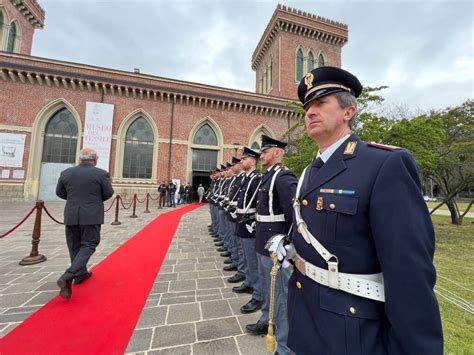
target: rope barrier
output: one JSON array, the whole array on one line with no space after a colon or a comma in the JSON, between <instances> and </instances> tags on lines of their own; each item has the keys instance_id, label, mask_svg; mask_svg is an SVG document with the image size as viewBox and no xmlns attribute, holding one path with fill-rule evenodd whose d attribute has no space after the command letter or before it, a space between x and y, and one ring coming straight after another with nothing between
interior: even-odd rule
<instances>
[{"instance_id":1,"label":"rope barrier","mask_svg":"<svg viewBox=\"0 0 474 355\"><path fill-rule=\"evenodd\" d=\"M129 206L127 207L126 208L123 202L122 198L120 198L121 206L122 204L123 209L127 210L131 208L132 205L134 200L132 198L132 201L131 201Z\"/></svg>"},{"instance_id":2,"label":"rope barrier","mask_svg":"<svg viewBox=\"0 0 474 355\"><path fill-rule=\"evenodd\" d=\"M56 219L52 216L44 204L43 208L48 216L56 223L59 224L64 224L64 222L61 222Z\"/></svg>"},{"instance_id":3,"label":"rope barrier","mask_svg":"<svg viewBox=\"0 0 474 355\"><path fill-rule=\"evenodd\" d=\"M140 200L137 195L136 199L138 203L144 203L145 202L147 197L145 196L143 200Z\"/></svg>"},{"instance_id":4,"label":"rope barrier","mask_svg":"<svg viewBox=\"0 0 474 355\"><path fill-rule=\"evenodd\" d=\"M104 213L108 212L113 206L116 199L117 199L118 195L116 196L115 196L113 200L112 200L110 205L105 211L104 209Z\"/></svg>"},{"instance_id":5,"label":"rope barrier","mask_svg":"<svg viewBox=\"0 0 474 355\"><path fill-rule=\"evenodd\" d=\"M158 200L159 199L159 195L155 198L153 198L150 194L150 199L154 201Z\"/></svg>"},{"instance_id":6,"label":"rope barrier","mask_svg":"<svg viewBox=\"0 0 474 355\"><path fill-rule=\"evenodd\" d=\"M36 204L25 217L15 226L3 234L0 235L0 238L2 238L10 234L11 233L23 224L31 215L37 208Z\"/></svg>"}]
</instances>

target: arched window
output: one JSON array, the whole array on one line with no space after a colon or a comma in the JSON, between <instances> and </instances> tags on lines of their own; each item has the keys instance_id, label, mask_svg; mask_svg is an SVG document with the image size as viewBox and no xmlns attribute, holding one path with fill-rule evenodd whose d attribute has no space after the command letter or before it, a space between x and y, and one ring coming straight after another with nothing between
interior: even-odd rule
<instances>
[{"instance_id":1,"label":"arched window","mask_svg":"<svg viewBox=\"0 0 474 355\"><path fill-rule=\"evenodd\" d=\"M270 61L267 68L267 89L266 93L267 93L271 90L272 86L272 62Z\"/></svg>"},{"instance_id":2,"label":"arched window","mask_svg":"<svg viewBox=\"0 0 474 355\"><path fill-rule=\"evenodd\" d=\"M210 126L208 123L205 124L199 128L195 135L194 134L193 144L206 145L217 145L218 143L217 137L214 131Z\"/></svg>"},{"instance_id":3,"label":"arched window","mask_svg":"<svg viewBox=\"0 0 474 355\"><path fill-rule=\"evenodd\" d=\"M263 72L260 77L260 93L262 94L264 93L263 88L263 79L264 81Z\"/></svg>"},{"instance_id":4,"label":"arched window","mask_svg":"<svg viewBox=\"0 0 474 355\"><path fill-rule=\"evenodd\" d=\"M254 141L251 146L252 151L253 150L257 150L257 151L261 149L259 148L261 148L259 143L255 141Z\"/></svg>"},{"instance_id":5,"label":"arched window","mask_svg":"<svg viewBox=\"0 0 474 355\"><path fill-rule=\"evenodd\" d=\"M125 138L123 173L123 178L129 178L150 179L152 176L153 154L154 142L154 134L150 125L144 117L140 116L131 124L127 131Z\"/></svg>"},{"instance_id":6,"label":"arched window","mask_svg":"<svg viewBox=\"0 0 474 355\"><path fill-rule=\"evenodd\" d=\"M15 48L15 44L17 40L17 26L15 22L10 23L10 27L8 35L6 51L12 53L14 52Z\"/></svg>"},{"instance_id":7,"label":"arched window","mask_svg":"<svg viewBox=\"0 0 474 355\"><path fill-rule=\"evenodd\" d=\"M42 162L49 163L74 163L76 159L76 152L78 133L78 129L77 124L71 112L68 109L64 108L54 114L46 125L44 141Z\"/></svg>"},{"instance_id":8,"label":"arched window","mask_svg":"<svg viewBox=\"0 0 474 355\"><path fill-rule=\"evenodd\" d=\"M318 57L318 67L321 67L325 65L324 55L323 57L322 53L320 53Z\"/></svg>"},{"instance_id":9,"label":"arched window","mask_svg":"<svg viewBox=\"0 0 474 355\"><path fill-rule=\"evenodd\" d=\"M301 49L298 49L296 56L296 81L300 81L302 79L303 75L303 67L304 63L303 52Z\"/></svg>"},{"instance_id":10,"label":"arched window","mask_svg":"<svg viewBox=\"0 0 474 355\"><path fill-rule=\"evenodd\" d=\"M309 72L313 70L314 68L314 56L312 52L313 51L309 51L307 59L307 72Z\"/></svg>"},{"instance_id":11,"label":"arched window","mask_svg":"<svg viewBox=\"0 0 474 355\"><path fill-rule=\"evenodd\" d=\"M0 11L0 50L2 50L3 37L4 29L4 24L5 22L3 12L1 8Z\"/></svg>"}]
</instances>

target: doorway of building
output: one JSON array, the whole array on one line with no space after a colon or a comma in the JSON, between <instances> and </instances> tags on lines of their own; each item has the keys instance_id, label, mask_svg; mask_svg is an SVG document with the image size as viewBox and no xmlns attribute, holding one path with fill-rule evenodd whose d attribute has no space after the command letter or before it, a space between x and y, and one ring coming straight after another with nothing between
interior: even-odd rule
<instances>
[{"instance_id":1,"label":"doorway of building","mask_svg":"<svg viewBox=\"0 0 474 355\"><path fill-rule=\"evenodd\" d=\"M198 200L197 191L199 184L202 184L206 192L209 187L211 182L211 180L209 177L209 173L201 172L197 171L193 171L192 183L193 193L193 200Z\"/></svg>"}]
</instances>

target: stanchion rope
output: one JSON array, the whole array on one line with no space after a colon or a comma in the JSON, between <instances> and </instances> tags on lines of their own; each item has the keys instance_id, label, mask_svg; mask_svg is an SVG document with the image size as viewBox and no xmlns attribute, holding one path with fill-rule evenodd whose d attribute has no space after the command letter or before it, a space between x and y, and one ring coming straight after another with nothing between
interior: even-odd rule
<instances>
[{"instance_id":1,"label":"stanchion rope","mask_svg":"<svg viewBox=\"0 0 474 355\"><path fill-rule=\"evenodd\" d=\"M64 224L64 222L59 221L53 217L46 207L46 205L43 205L43 208L48 216L56 223L59 224Z\"/></svg>"},{"instance_id":2,"label":"stanchion rope","mask_svg":"<svg viewBox=\"0 0 474 355\"><path fill-rule=\"evenodd\" d=\"M0 238L2 238L6 236L15 230L23 224L31 215L37 208L36 204L27 215L15 226L3 234L0 235Z\"/></svg>"}]
</instances>

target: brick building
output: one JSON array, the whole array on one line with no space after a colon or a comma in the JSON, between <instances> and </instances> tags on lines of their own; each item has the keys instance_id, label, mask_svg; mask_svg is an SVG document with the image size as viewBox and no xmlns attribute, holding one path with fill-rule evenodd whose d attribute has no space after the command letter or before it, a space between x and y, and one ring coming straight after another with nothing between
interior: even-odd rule
<instances>
[{"instance_id":1,"label":"brick building","mask_svg":"<svg viewBox=\"0 0 474 355\"><path fill-rule=\"evenodd\" d=\"M243 144L259 149L259 137L264 133L279 139L296 117L287 105L288 99L296 99L296 86L305 72L319 65L341 66L341 48L347 42L348 26L284 6L278 5L252 57L252 68L256 73L256 93L206 85L143 74L31 56L31 49L34 31L44 28L45 13L36 0L0 0L0 178L0 198L33 200L39 198L47 200L54 198L54 188L60 171L77 163L77 154L83 144L86 120L86 103L101 103L113 105L109 162L108 166L116 191L123 194L152 192L160 180L176 179L181 182L206 183L206 172L231 158Z\"/></svg>"}]
</instances>

